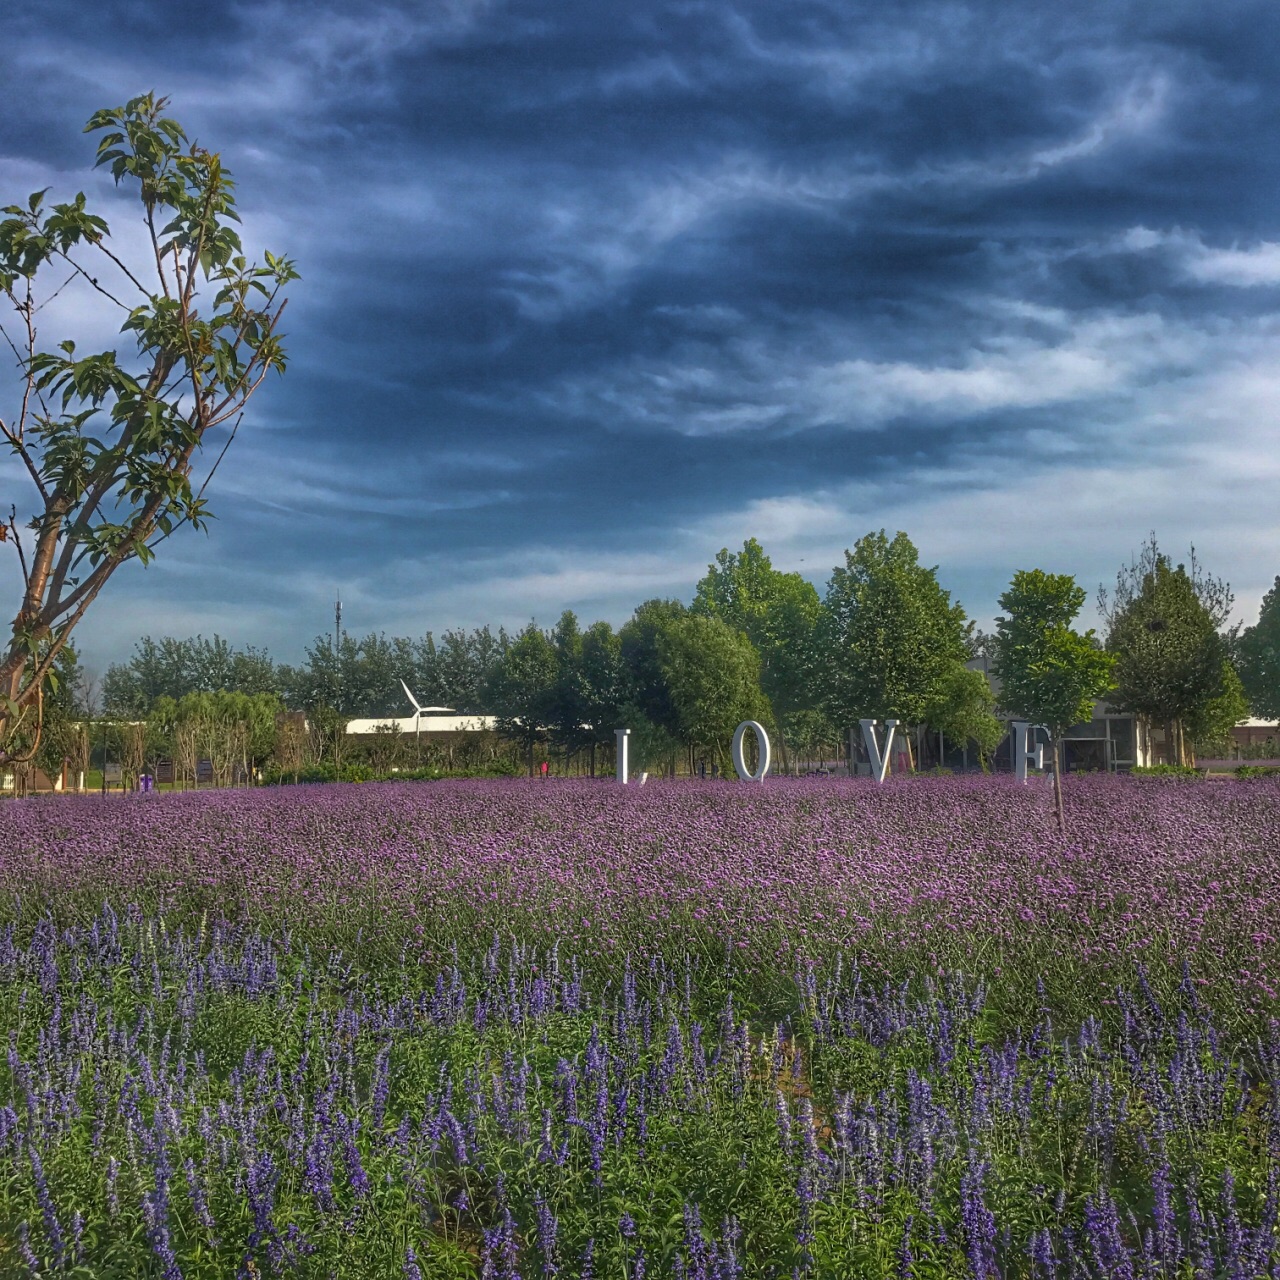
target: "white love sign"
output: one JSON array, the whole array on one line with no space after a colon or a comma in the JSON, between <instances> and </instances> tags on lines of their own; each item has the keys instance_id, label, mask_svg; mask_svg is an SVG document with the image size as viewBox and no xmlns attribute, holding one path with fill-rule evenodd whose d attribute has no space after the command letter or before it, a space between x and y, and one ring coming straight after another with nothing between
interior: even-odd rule
<instances>
[{"instance_id":1,"label":"white love sign","mask_svg":"<svg viewBox=\"0 0 1280 1280\"><path fill-rule=\"evenodd\" d=\"M860 727L862 739L871 763L872 774L879 783L883 783L887 774L896 729L900 722L896 719L885 720L886 737L882 748L877 733L878 720L874 719L860 719ZM850 756L851 761L856 753L851 730Z\"/></svg>"},{"instance_id":2,"label":"white love sign","mask_svg":"<svg viewBox=\"0 0 1280 1280\"><path fill-rule=\"evenodd\" d=\"M1040 743L1030 744L1030 735L1038 728L1043 727L1033 725L1028 722L1014 721L1012 725L1015 773L1019 780L1025 784L1028 780L1028 763L1041 771L1044 767L1044 745Z\"/></svg>"},{"instance_id":3,"label":"white love sign","mask_svg":"<svg viewBox=\"0 0 1280 1280\"><path fill-rule=\"evenodd\" d=\"M756 721L744 721L736 728L732 742L732 759L739 778L745 781L763 782L770 765L770 743L764 727ZM757 770L754 774L747 767L743 753L744 737L747 729L754 729L757 738L759 750L759 760Z\"/></svg>"},{"instance_id":4,"label":"white love sign","mask_svg":"<svg viewBox=\"0 0 1280 1280\"><path fill-rule=\"evenodd\" d=\"M623 785L627 785L629 778L629 767L628 744L630 728L620 728L615 730L616 744L616 771L617 781Z\"/></svg>"}]
</instances>

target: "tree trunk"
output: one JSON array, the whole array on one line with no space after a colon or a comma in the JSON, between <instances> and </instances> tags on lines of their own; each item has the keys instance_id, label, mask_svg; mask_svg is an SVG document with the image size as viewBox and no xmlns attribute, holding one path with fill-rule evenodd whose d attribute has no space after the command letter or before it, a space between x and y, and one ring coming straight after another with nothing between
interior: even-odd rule
<instances>
[{"instance_id":1,"label":"tree trunk","mask_svg":"<svg viewBox=\"0 0 1280 1280\"><path fill-rule=\"evenodd\" d=\"M1065 836L1065 819L1063 803L1061 779L1061 756L1058 737L1054 736L1051 740L1052 766L1056 812L1059 831L1060 836Z\"/></svg>"}]
</instances>

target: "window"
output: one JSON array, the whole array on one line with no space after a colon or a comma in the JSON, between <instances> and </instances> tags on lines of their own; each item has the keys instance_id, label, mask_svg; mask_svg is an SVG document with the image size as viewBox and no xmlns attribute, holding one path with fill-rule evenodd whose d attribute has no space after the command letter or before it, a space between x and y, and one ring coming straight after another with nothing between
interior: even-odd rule
<instances>
[{"instance_id":1,"label":"window","mask_svg":"<svg viewBox=\"0 0 1280 1280\"><path fill-rule=\"evenodd\" d=\"M1117 762L1133 762L1136 758L1136 751L1133 718L1115 718L1108 722L1110 736L1114 746L1114 757Z\"/></svg>"}]
</instances>

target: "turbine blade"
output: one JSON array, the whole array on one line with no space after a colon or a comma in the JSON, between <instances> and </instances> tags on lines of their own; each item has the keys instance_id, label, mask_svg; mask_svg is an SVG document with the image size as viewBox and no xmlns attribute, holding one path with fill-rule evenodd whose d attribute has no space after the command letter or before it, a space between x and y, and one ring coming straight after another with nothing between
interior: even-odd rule
<instances>
[{"instance_id":1,"label":"turbine blade","mask_svg":"<svg viewBox=\"0 0 1280 1280\"><path fill-rule=\"evenodd\" d=\"M416 715L421 716L423 710L416 700L406 683L401 678L400 682L409 700L415 709Z\"/></svg>"}]
</instances>

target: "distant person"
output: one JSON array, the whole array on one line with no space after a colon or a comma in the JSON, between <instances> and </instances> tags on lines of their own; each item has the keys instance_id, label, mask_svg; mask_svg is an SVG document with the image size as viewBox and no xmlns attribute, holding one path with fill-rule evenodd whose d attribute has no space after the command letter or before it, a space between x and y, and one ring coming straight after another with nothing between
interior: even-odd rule
<instances>
[{"instance_id":1,"label":"distant person","mask_svg":"<svg viewBox=\"0 0 1280 1280\"><path fill-rule=\"evenodd\" d=\"M549 762L544 759L541 763L540 768L541 778L545 781L549 772Z\"/></svg>"}]
</instances>

